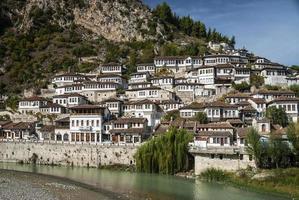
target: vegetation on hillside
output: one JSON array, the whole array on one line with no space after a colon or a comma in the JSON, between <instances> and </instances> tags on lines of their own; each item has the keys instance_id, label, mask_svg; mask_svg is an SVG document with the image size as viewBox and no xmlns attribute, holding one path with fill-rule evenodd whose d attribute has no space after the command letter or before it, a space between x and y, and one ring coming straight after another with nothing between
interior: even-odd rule
<instances>
[{"instance_id":1,"label":"vegetation on hillside","mask_svg":"<svg viewBox=\"0 0 299 200\"><path fill-rule=\"evenodd\" d=\"M282 127L286 127L288 124L288 117L285 110L284 109L280 107L281 108L277 108L274 106L270 106L272 107L268 107L266 111L266 117L269 118L272 124L278 124L282 126Z\"/></svg>"},{"instance_id":2,"label":"vegetation on hillside","mask_svg":"<svg viewBox=\"0 0 299 200\"><path fill-rule=\"evenodd\" d=\"M135 155L137 171L142 172L150 173L171 174L175 174L175 173L188 170L190 168L189 163L188 144L193 138L192 134L186 132L185 130L172 128L167 132L148 141L140 147Z\"/></svg>"},{"instance_id":3,"label":"vegetation on hillside","mask_svg":"<svg viewBox=\"0 0 299 200\"><path fill-rule=\"evenodd\" d=\"M1 16L0 25L0 94L12 95L13 94L20 94L25 88L32 88L39 89L47 86L49 78L55 73L70 71L87 72L97 67L99 63L90 64L80 62L81 57L97 56L100 62L119 62L128 66L127 75L136 71L136 63L145 62L152 62L155 55L169 56L176 55L189 55L193 56L200 55L207 53L206 43L209 41L222 42L226 42L233 46L235 42L234 37L230 38L221 34L214 29L207 29L205 25L199 21L195 21L189 17L178 17L166 3L162 3L152 10L153 16L153 20L149 25L149 31L155 31L158 23L163 24L166 30L162 32L166 34L164 39L158 38L154 41L134 41L118 43L108 41L100 36L96 37L83 28L72 24L66 29L60 26L56 19L60 19L68 11L60 10L43 10L37 7L33 7L28 15L32 20L32 26L28 32L16 31L19 30L17 22L22 21L22 15L13 12L25 6L25 1L11 0L1 1L0 16ZM85 6L81 1L69 1L68 9ZM180 44L184 40L184 45ZM6 13L15 13L10 15ZM9 83L16 83L12 85Z\"/></svg>"},{"instance_id":4,"label":"vegetation on hillside","mask_svg":"<svg viewBox=\"0 0 299 200\"><path fill-rule=\"evenodd\" d=\"M248 131L246 141L248 145L246 149L248 154L252 155L258 168L282 168L296 166L296 164L299 160L296 160L296 155L298 154L297 150L291 147L287 141L285 141L280 137L271 133L268 141L261 140L261 135L253 127ZM295 141L298 139L298 136L291 138L291 132L292 130L290 126L288 135L289 139Z\"/></svg>"}]
</instances>

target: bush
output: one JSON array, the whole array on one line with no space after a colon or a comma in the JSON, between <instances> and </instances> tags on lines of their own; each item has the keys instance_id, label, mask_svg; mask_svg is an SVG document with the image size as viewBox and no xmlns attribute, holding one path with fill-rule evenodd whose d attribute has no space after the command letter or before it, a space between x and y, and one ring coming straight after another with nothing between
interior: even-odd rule
<instances>
[{"instance_id":1,"label":"bush","mask_svg":"<svg viewBox=\"0 0 299 200\"><path fill-rule=\"evenodd\" d=\"M225 171L218 169L212 168L210 168L200 174L200 177L206 180L211 181L224 181L228 179L229 178L228 173L225 172Z\"/></svg>"}]
</instances>

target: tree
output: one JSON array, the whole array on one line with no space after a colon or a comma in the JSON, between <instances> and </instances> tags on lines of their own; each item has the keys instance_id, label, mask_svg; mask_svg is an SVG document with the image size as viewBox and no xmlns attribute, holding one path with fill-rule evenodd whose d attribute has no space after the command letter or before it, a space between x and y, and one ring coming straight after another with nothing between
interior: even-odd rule
<instances>
[{"instance_id":1,"label":"tree","mask_svg":"<svg viewBox=\"0 0 299 200\"><path fill-rule=\"evenodd\" d=\"M185 131L187 130L171 128L169 131L148 141L143 145L139 147L135 155L137 171L142 172L153 173L170 174L174 174L181 171L185 171L189 169L189 164L188 143L193 139L193 135Z\"/></svg>"},{"instance_id":2,"label":"tree","mask_svg":"<svg viewBox=\"0 0 299 200\"><path fill-rule=\"evenodd\" d=\"M282 167L286 167L290 165L290 161L289 158L291 154L291 151L288 144L285 142L283 142L281 138L276 137L272 135L270 138L268 150L268 154L270 157L273 164L276 168Z\"/></svg>"},{"instance_id":3,"label":"tree","mask_svg":"<svg viewBox=\"0 0 299 200\"><path fill-rule=\"evenodd\" d=\"M237 90L241 92L250 91L250 87L251 87L247 82L243 82L239 84L237 84L233 83L232 86L235 90Z\"/></svg>"},{"instance_id":4,"label":"tree","mask_svg":"<svg viewBox=\"0 0 299 200\"><path fill-rule=\"evenodd\" d=\"M270 119L272 124L278 124L282 126L282 127L286 127L288 124L288 117L284 109L280 107L281 108L277 108L274 106L270 106L272 107L267 108L266 113L266 117Z\"/></svg>"},{"instance_id":5,"label":"tree","mask_svg":"<svg viewBox=\"0 0 299 200\"><path fill-rule=\"evenodd\" d=\"M258 88L264 84L264 78L262 76L253 74L253 75L250 76L250 84L256 86L254 87Z\"/></svg>"},{"instance_id":6,"label":"tree","mask_svg":"<svg viewBox=\"0 0 299 200\"><path fill-rule=\"evenodd\" d=\"M296 97L299 97L299 85L292 85L288 88L292 91L295 92Z\"/></svg>"},{"instance_id":7,"label":"tree","mask_svg":"<svg viewBox=\"0 0 299 200\"><path fill-rule=\"evenodd\" d=\"M186 34L190 36L192 32L193 24L194 23L190 16L185 16L179 19L179 26L180 30L184 32Z\"/></svg>"},{"instance_id":8,"label":"tree","mask_svg":"<svg viewBox=\"0 0 299 200\"><path fill-rule=\"evenodd\" d=\"M175 111L170 111L166 113L166 114L163 118L164 120L169 121L174 120L180 117L179 111L177 110L173 110Z\"/></svg>"},{"instance_id":9,"label":"tree","mask_svg":"<svg viewBox=\"0 0 299 200\"><path fill-rule=\"evenodd\" d=\"M287 136L289 140L292 145L294 153L297 157L298 162L299 160L299 124L290 123L287 129Z\"/></svg>"},{"instance_id":10,"label":"tree","mask_svg":"<svg viewBox=\"0 0 299 200\"><path fill-rule=\"evenodd\" d=\"M233 47L235 47L236 41L235 40L235 36L232 36L229 42L229 45Z\"/></svg>"},{"instance_id":11,"label":"tree","mask_svg":"<svg viewBox=\"0 0 299 200\"><path fill-rule=\"evenodd\" d=\"M261 137L256 129L252 128L250 128L247 134L246 139L248 146L247 144L246 151L251 155L252 155L255 161L256 166L259 167L261 166L262 160L263 148L262 144L260 140L260 136Z\"/></svg>"},{"instance_id":12,"label":"tree","mask_svg":"<svg viewBox=\"0 0 299 200\"><path fill-rule=\"evenodd\" d=\"M165 2L164 2L161 4L157 5L155 9L153 9L153 15L164 21L169 23L173 23L174 17L171 9L169 5Z\"/></svg>"},{"instance_id":13,"label":"tree","mask_svg":"<svg viewBox=\"0 0 299 200\"><path fill-rule=\"evenodd\" d=\"M195 117L195 120L201 123L201 124L205 124L208 123L208 119L206 113L202 112L198 112Z\"/></svg>"}]
</instances>

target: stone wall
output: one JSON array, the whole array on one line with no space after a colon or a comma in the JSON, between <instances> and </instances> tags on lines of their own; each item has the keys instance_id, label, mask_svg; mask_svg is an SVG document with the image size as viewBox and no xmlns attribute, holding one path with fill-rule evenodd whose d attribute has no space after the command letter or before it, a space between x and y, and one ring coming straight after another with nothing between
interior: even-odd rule
<instances>
[{"instance_id":1,"label":"stone wall","mask_svg":"<svg viewBox=\"0 0 299 200\"><path fill-rule=\"evenodd\" d=\"M10 142L0 142L0 162L22 162L26 163L35 162L38 164L55 165L84 166L97 167L103 165L126 165L135 164L133 156L137 150L136 146L99 145L77 144L66 144L32 143Z\"/></svg>"},{"instance_id":2,"label":"stone wall","mask_svg":"<svg viewBox=\"0 0 299 200\"><path fill-rule=\"evenodd\" d=\"M196 154L195 156L194 154L194 167L195 175L199 175L202 172L210 168L214 168L229 171L235 171L241 169L246 169L248 166L255 167L254 161L252 160L250 161L248 155L243 155L243 159L241 161L239 157L233 156L227 156L223 155L223 157L216 156L213 158L211 158L211 155Z\"/></svg>"}]
</instances>

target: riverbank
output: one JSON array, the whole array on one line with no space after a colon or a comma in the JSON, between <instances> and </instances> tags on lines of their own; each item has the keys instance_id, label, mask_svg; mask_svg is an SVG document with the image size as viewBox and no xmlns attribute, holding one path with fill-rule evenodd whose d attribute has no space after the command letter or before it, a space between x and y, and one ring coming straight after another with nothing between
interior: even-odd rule
<instances>
[{"instance_id":1,"label":"riverbank","mask_svg":"<svg viewBox=\"0 0 299 200\"><path fill-rule=\"evenodd\" d=\"M236 173L221 171L222 170L211 169L204 172L200 177L200 178L213 181L224 182L243 189L252 190L258 192L264 192L273 194L277 194L289 197L294 200L299 198L299 168L289 168L287 169L283 169L261 170L256 171L248 170L241 170Z\"/></svg>"},{"instance_id":2,"label":"riverbank","mask_svg":"<svg viewBox=\"0 0 299 200\"><path fill-rule=\"evenodd\" d=\"M19 200L28 199L51 200L67 200L65 199L80 200L82 199L87 200L106 200L113 199L112 197L106 196L103 193L87 187L83 187L82 185L77 183L73 183L69 180L65 180L55 177L43 175L30 173L10 170L4 170L0 169L0 199L10 199Z\"/></svg>"}]
</instances>

